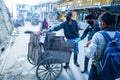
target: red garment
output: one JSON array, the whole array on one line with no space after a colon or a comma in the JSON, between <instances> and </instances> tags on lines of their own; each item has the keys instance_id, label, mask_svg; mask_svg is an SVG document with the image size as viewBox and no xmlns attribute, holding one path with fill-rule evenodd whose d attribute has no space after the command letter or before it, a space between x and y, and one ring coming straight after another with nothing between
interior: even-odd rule
<instances>
[{"instance_id":1,"label":"red garment","mask_svg":"<svg viewBox=\"0 0 120 80\"><path fill-rule=\"evenodd\" d=\"M42 25L45 24L46 24L46 31L48 28L48 22L44 22L43 20Z\"/></svg>"}]
</instances>

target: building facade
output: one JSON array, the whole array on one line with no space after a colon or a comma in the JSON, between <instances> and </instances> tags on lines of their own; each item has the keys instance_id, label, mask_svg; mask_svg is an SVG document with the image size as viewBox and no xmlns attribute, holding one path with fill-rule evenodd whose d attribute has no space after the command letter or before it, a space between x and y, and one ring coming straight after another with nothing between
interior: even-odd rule
<instances>
[{"instance_id":1,"label":"building facade","mask_svg":"<svg viewBox=\"0 0 120 80\"><path fill-rule=\"evenodd\" d=\"M111 3L112 0L61 0L60 4L59 2L59 7L57 8L59 12L61 12L62 13L60 19L62 21L66 20L65 19L64 15L65 17L65 13L67 10L71 10L73 13L73 19L78 20L84 20L85 15L87 15L89 13L93 13L94 12L96 14L100 14L102 10L102 9L106 9L105 10L110 7Z\"/></svg>"},{"instance_id":2,"label":"building facade","mask_svg":"<svg viewBox=\"0 0 120 80\"><path fill-rule=\"evenodd\" d=\"M84 21L84 17L89 13L93 13L97 15L96 16L100 14L102 10L106 10L109 9L109 8L111 4L112 0L58 0L60 1L46 3L38 4L37 6L39 7L37 11L38 11L41 16L41 19L46 18L52 21L58 20L59 21L64 21L65 19L65 15L66 11L71 10L73 14L73 19L80 21Z\"/></svg>"}]
</instances>

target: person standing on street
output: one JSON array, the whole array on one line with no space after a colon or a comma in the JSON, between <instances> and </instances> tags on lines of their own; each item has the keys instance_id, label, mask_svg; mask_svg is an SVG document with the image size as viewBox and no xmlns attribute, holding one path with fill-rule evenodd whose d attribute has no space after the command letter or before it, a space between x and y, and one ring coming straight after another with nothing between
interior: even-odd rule
<instances>
[{"instance_id":1,"label":"person standing on street","mask_svg":"<svg viewBox=\"0 0 120 80\"><path fill-rule=\"evenodd\" d=\"M48 28L48 22L46 21L46 17L43 22L42 21L40 30L45 30L43 29L47 30Z\"/></svg>"},{"instance_id":2,"label":"person standing on street","mask_svg":"<svg viewBox=\"0 0 120 80\"><path fill-rule=\"evenodd\" d=\"M102 58L106 45L107 42L106 41L104 37L100 32L96 32L93 37L90 44L85 51L86 51L86 55L88 58L92 58L92 63L91 68L89 74L88 80L101 80L100 76L99 76L97 68L98 64L96 63L99 63ZM107 32L110 37L113 38L115 34L115 30L116 31L113 25L114 23L114 17L108 12L103 13L102 15L100 15L99 19L100 17L100 23L102 30L103 31ZM106 76L102 76L103 78L109 75L107 74L104 75Z\"/></svg>"},{"instance_id":3,"label":"person standing on street","mask_svg":"<svg viewBox=\"0 0 120 80\"><path fill-rule=\"evenodd\" d=\"M65 21L59 25L48 30L49 31L57 31L61 29L65 30L64 31L64 34L67 39L68 42L73 43L74 41L74 63L77 67L81 67L80 66L77 61L78 59L79 47L78 49L79 45L78 47L78 41L80 41L79 31L79 27L77 23L77 21L73 20L72 17L72 13L73 12L69 11L67 12L66 13L66 14L65 18L66 16L66 21ZM69 63L65 63L67 64L63 67L67 69L68 67L69 69Z\"/></svg>"},{"instance_id":4,"label":"person standing on street","mask_svg":"<svg viewBox=\"0 0 120 80\"><path fill-rule=\"evenodd\" d=\"M83 33L81 37L81 41L82 40L88 35L88 41L86 45L87 48L87 46L95 33L98 31L100 31L100 28L99 23L96 19L96 17L92 14L88 14L85 18L87 22L89 25L88 26ZM88 67L89 57L88 59L85 55L84 66L84 70L80 72L83 73L88 73Z\"/></svg>"}]
</instances>

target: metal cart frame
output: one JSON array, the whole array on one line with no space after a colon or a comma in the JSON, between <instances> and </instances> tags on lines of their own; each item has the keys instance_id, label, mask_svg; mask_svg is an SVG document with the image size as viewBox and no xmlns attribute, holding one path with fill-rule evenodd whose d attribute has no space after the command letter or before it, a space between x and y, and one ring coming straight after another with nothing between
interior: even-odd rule
<instances>
[{"instance_id":1,"label":"metal cart frame","mask_svg":"<svg viewBox=\"0 0 120 80\"><path fill-rule=\"evenodd\" d=\"M40 38L38 34L31 34L30 39L30 41L28 45L28 55L27 57L29 62L32 64L37 66L36 73L37 78L40 80L53 80L57 79L60 74L61 74L63 67L63 63L68 63L70 60L71 55L72 51L73 45L70 44L65 41L63 36L56 36L55 33L46 33L45 42L44 44L40 42ZM60 41L58 42L57 43L58 44L53 44L54 43L56 43L54 40L54 37L57 41L58 40ZM40 36L43 35L42 33ZM50 41L53 41L53 43L52 42ZM59 45L58 43L60 43Z\"/></svg>"}]
</instances>

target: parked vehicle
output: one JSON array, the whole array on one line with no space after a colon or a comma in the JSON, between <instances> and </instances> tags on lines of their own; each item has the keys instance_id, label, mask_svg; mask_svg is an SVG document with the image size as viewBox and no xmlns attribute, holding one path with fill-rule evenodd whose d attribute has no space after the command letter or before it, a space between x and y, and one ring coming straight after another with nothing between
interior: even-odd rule
<instances>
[{"instance_id":1,"label":"parked vehicle","mask_svg":"<svg viewBox=\"0 0 120 80\"><path fill-rule=\"evenodd\" d=\"M38 25L39 23L39 16L33 15L31 19L31 24L34 25Z\"/></svg>"},{"instance_id":2,"label":"parked vehicle","mask_svg":"<svg viewBox=\"0 0 120 80\"><path fill-rule=\"evenodd\" d=\"M26 21L31 21L32 15L32 13L30 12L27 13Z\"/></svg>"},{"instance_id":3,"label":"parked vehicle","mask_svg":"<svg viewBox=\"0 0 120 80\"><path fill-rule=\"evenodd\" d=\"M16 20L15 21L15 26L24 26L25 25L24 18L23 16L17 16Z\"/></svg>"}]
</instances>

